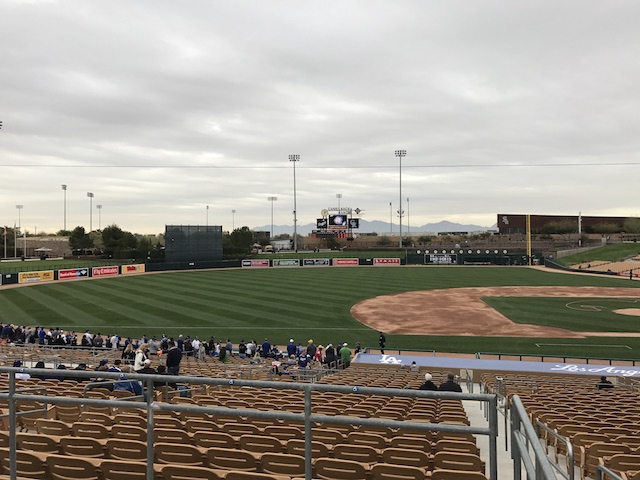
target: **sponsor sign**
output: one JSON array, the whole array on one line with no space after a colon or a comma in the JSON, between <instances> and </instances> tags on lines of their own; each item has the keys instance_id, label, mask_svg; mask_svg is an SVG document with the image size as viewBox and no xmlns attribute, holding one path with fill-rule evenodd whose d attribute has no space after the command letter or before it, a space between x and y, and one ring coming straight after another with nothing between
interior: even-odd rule
<instances>
[{"instance_id":1,"label":"sponsor sign","mask_svg":"<svg viewBox=\"0 0 640 480\"><path fill-rule=\"evenodd\" d=\"M353 218L349 219L349 228L352 229L359 229L359 218Z\"/></svg>"},{"instance_id":2,"label":"sponsor sign","mask_svg":"<svg viewBox=\"0 0 640 480\"><path fill-rule=\"evenodd\" d=\"M78 268L74 269L64 269L58 271L58 279L61 280L75 278L85 278L89 276L89 272L88 268Z\"/></svg>"},{"instance_id":3,"label":"sponsor sign","mask_svg":"<svg viewBox=\"0 0 640 480\"><path fill-rule=\"evenodd\" d=\"M242 267L247 267L260 268L269 267L269 260L243 260L242 263Z\"/></svg>"},{"instance_id":4,"label":"sponsor sign","mask_svg":"<svg viewBox=\"0 0 640 480\"><path fill-rule=\"evenodd\" d=\"M425 263L436 264L444 265L457 264L457 254L430 254L425 256Z\"/></svg>"},{"instance_id":5,"label":"sponsor sign","mask_svg":"<svg viewBox=\"0 0 640 480\"><path fill-rule=\"evenodd\" d=\"M334 258L333 261L333 266L339 266L337 267L346 266L356 266L359 264L359 260L356 258Z\"/></svg>"},{"instance_id":6,"label":"sponsor sign","mask_svg":"<svg viewBox=\"0 0 640 480\"><path fill-rule=\"evenodd\" d=\"M23 272L19 273L18 278L18 283L32 283L39 282L54 281L54 274L53 269L49 271L29 272Z\"/></svg>"},{"instance_id":7,"label":"sponsor sign","mask_svg":"<svg viewBox=\"0 0 640 480\"><path fill-rule=\"evenodd\" d=\"M330 264L330 259L326 258L322 258L324 259L303 259L303 266L329 266Z\"/></svg>"},{"instance_id":8,"label":"sponsor sign","mask_svg":"<svg viewBox=\"0 0 640 480\"><path fill-rule=\"evenodd\" d=\"M316 225L317 229L327 229L328 227L328 220L325 218L319 218L318 220L317 218L317 223Z\"/></svg>"},{"instance_id":9,"label":"sponsor sign","mask_svg":"<svg viewBox=\"0 0 640 480\"><path fill-rule=\"evenodd\" d=\"M139 273L144 273L145 271L145 265L143 264L137 264L133 265L122 265L121 268L121 273L122 275Z\"/></svg>"},{"instance_id":10,"label":"sponsor sign","mask_svg":"<svg viewBox=\"0 0 640 480\"><path fill-rule=\"evenodd\" d=\"M300 264L300 260L298 259L273 259L272 262L273 267L288 267L299 266Z\"/></svg>"},{"instance_id":11,"label":"sponsor sign","mask_svg":"<svg viewBox=\"0 0 640 480\"><path fill-rule=\"evenodd\" d=\"M119 274L119 268L116 264L115 266L95 267L92 268L92 277L114 276Z\"/></svg>"},{"instance_id":12,"label":"sponsor sign","mask_svg":"<svg viewBox=\"0 0 640 480\"><path fill-rule=\"evenodd\" d=\"M400 258L374 258L373 261L373 265L376 266L399 266L401 263Z\"/></svg>"}]
</instances>

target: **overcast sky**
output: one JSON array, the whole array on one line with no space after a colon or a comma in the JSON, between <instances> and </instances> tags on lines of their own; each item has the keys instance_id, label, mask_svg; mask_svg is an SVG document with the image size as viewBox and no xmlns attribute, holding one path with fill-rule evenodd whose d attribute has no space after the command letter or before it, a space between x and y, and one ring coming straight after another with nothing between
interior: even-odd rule
<instances>
[{"instance_id":1,"label":"overcast sky","mask_svg":"<svg viewBox=\"0 0 640 480\"><path fill-rule=\"evenodd\" d=\"M301 155L296 167L298 224L313 223L323 209L337 206L336 194L342 194L341 206L363 209L362 219L389 221L391 201L394 223L398 223L399 163L393 151L407 149L402 164L402 200L405 211L408 197L411 226L445 220L491 226L499 213L566 214L640 216L640 27L640 1L627 1L401 1L386 0L314 1L245 0L241 1L44 1L2 0L0 10L0 225L18 223L17 204L23 205L20 222L28 230L55 232L63 227L64 197L61 184L68 185L66 200L67 228L88 227L93 209L93 229L113 224L137 233L163 233L165 224L206 224L209 204L209 225L256 227L270 224L271 204L266 198L274 195L274 224L293 224L294 188L292 154Z\"/></svg>"}]
</instances>

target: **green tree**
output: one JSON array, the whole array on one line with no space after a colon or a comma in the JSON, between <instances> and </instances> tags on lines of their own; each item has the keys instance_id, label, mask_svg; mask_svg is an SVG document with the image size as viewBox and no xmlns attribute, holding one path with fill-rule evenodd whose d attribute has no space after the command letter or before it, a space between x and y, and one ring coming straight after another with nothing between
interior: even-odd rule
<instances>
[{"instance_id":1,"label":"green tree","mask_svg":"<svg viewBox=\"0 0 640 480\"><path fill-rule=\"evenodd\" d=\"M381 236L377 242L378 246L388 246L391 244L391 240L386 236Z\"/></svg>"},{"instance_id":2,"label":"green tree","mask_svg":"<svg viewBox=\"0 0 640 480\"><path fill-rule=\"evenodd\" d=\"M137 241L135 236L130 232L124 231L114 224L107 227L102 231L102 238L105 254L112 255L117 251L135 250L137 246Z\"/></svg>"},{"instance_id":3,"label":"green tree","mask_svg":"<svg viewBox=\"0 0 640 480\"><path fill-rule=\"evenodd\" d=\"M72 250L84 250L93 247L93 242L91 238L85 231L84 227L78 225L71 233L69 237L69 245Z\"/></svg>"},{"instance_id":4,"label":"green tree","mask_svg":"<svg viewBox=\"0 0 640 480\"><path fill-rule=\"evenodd\" d=\"M627 233L640 233L640 218L636 217L632 217L625 220L623 230Z\"/></svg>"}]
</instances>

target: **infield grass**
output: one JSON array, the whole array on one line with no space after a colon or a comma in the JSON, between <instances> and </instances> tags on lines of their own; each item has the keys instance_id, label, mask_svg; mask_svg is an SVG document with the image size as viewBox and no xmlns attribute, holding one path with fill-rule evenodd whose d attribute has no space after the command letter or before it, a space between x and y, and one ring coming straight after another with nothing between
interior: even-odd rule
<instances>
[{"instance_id":1,"label":"infield grass","mask_svg":"<svg viewBox=\"0 0 640 480\"><path fill-rule=\"evenodd\" d=\"M116 332L123 336L159 335L163 333L174 337L180 334L208 339L212 335L238 343L239 339L262 341L266 336L274 343L283 345L291 338L304 344L312 337L317 344L360 341L363 346L377 346L377 332L355 321L349 313L352 305L368 298L407 291L478 286L565 286L640 287L640 282L583 275L571 275L518 267L379 267L232 269L180 272L55 283L0 290L0 322L59 328L68 330L100 332L104 334ZM539 347L535 343L568 343L563 339L387 335L387 349L434 349L438 351L475 353L481 351L529 353L556 355L567 354L568 348L551 346ZM637 358L640 352L640 340L622 336L612 338L571 340L571 351L580 356L601 356L591 344L627 345L609 353L616 358ZM561 304L531 317L533 323L550 322L555 326L566 328L562 323L566 308Z\"/></svg>"}]
</instances>

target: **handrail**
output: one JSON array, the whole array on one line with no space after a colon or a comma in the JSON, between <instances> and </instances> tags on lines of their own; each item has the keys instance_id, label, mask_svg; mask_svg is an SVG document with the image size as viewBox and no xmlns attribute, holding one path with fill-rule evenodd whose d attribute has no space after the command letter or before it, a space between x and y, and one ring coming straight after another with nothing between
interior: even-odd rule
<instances>
[{"instance_id":1,"label":"handrail","mask_svg":"<svg viewBox=\"0 0 640 480\"><path fill-rule=\"evenodd\" d=\"M625 476L624 478L614 472L610 469L603 465L599 465L597 466L595 479L598 480L603 480L604 478L604 474L606 474L612 480L624 480Z\"/></svg>"},{"instance_id":2,"label":"handrail","mask_svg":"<svg viewBox=\"0 0 640 480\"><path fill-rule=\"evenodd\" d=\"M496 441L498 432L495 395L444 392L389 388L362 387L325 384L242 380L188 376L174 376L151 374L126 374L126 380L144 382L148 391L153 391L154 383L175 382L186 384L261 388L272 388L305 392L305 413L295 413L278 410L272 411L218 407L206 407L188 404L155 403L152 395L148 395L147 402L131 402L120 399L112 400L55 396L22 395L16 392L15 373L22 372L37 375L47 371L43 369L26 369L10 367L0 367L0 374L6 371L9 375L9 392L0 392L0 400L8 399L10 414L10 476L15 479L16 465L16 401L27 400L33 402L46 401L53 404L104 405L119 408L134 408L147 410L147 441L148 447L147 478L153 479L153 412L158 410L240 416L256 418L292 420L305 423L305 447L306 479L311 479L311 423L346 424L398 428L408 428L419 431L440 431L456 433L469 433L489 436L489 480L497 480L497 452ZM323 392L335 392L352 395L376 395L394 397L470 400L489 403L489 416L488 428L440 423L436 424L407 421L313 414L311 408L311 395L312 391ZM97 372L62 370L55 373L64 378L89 379L95 376ZM120 380L120 372L100 372L100 377L113 380Z\"/></svg>"},{"instance_id":3,"label":"handrail","mask_svg":"<svg viewBox=\"0 0 640 480\"><path fill-rule=\"evenodd\" d=\"M408 352L413 353L411 352L422 353L431 353L434 358L436 355L436 350L428 349L417 349L401 348L397 348L385 347L384 350L389 351L395 352L397 350L399 356L404 352ZM365 346L363 349L363 353L370 353L371 350L381 350L379 346L373 347Z\"/></svg>"},{"instance_id":4,"label":"handrail","mask_svg":"<svg viewBox=\"0 0 640 480\"><path fill-rule=\"evenodd\" d=\"M477 359L482 359L482 355L489 355L498 356L498 360L501 360L503 356L506 357L518 357L520 362L524 358L540 358L540 361L544 363L545 359L556 359L563 358L563 363L567 363L567 359L574 360L584 360L588 366L589 361L607 361L611 367L614 362L630 362L632 366L636 366L636 362L640 360L620 358L598 357L583 357L560 355L552 355L517 353L491 352L476 352L475 357Z\"/></svg>"},{"instance_id":5,"label":"handrail","mask_svg":"<svg viewBox=\"0 0 640 480\"><path fill-rule=\"evenodd\" d=\"M538 420L536 423L536 433L540 439L540 428L546 431L558 440L565 444L567 451L567 468L568 472L563 472L560 467L556 462L550 462L553 468L564 478L568 480L574 480L575 473L574 470L574 458L573 447L568 439L560 435L555 431Z\"/></svg>"},{"instance_id":6,"label":"handrail","mask_svg":"<svg viewBox=\"0 0 640 480\"><path fill-rule=\"evenodd\" d=\"M556 480L554 470L537 436L533 426L528 419L527 413L519 397L520 396L514 395L510 407L512 457L514 461L514 480L521 480L521 469L523 464L528 478L540 480ZM533 451L533 458L530 456L529 444Z\"/></svg>"}]
</instances>

